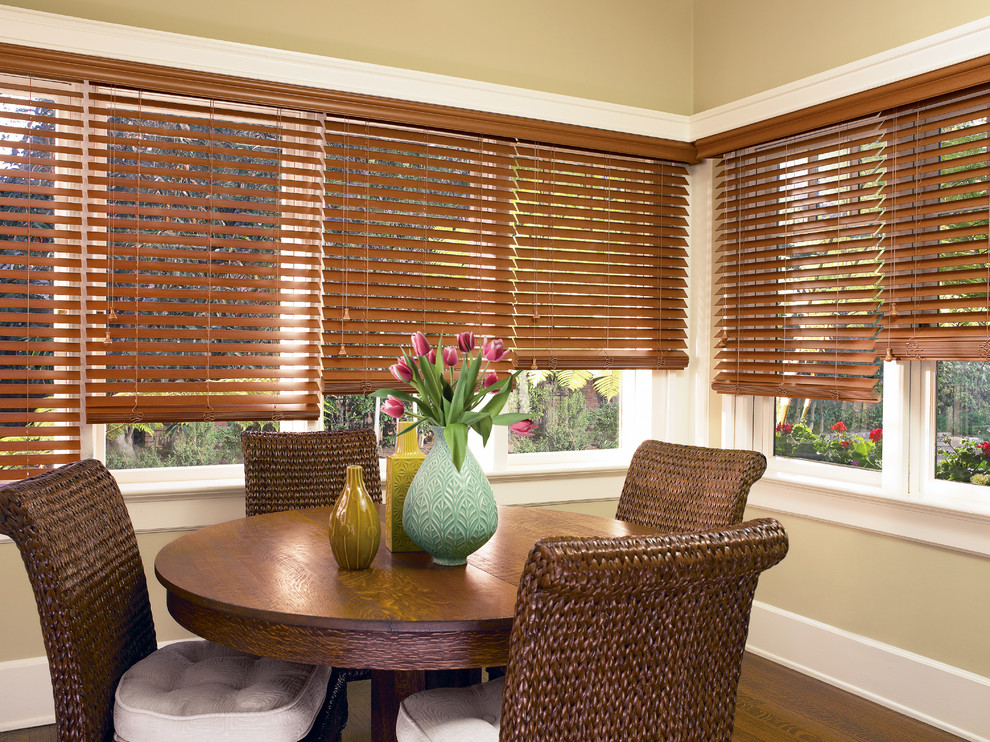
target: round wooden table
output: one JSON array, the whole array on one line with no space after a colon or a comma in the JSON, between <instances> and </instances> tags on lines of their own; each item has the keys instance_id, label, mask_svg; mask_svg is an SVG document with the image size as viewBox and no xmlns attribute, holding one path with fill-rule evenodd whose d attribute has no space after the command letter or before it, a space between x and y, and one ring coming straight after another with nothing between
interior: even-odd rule
<instances>
[{"instance_id":1,"label":"round wooden table","mask_svg":"<svg viewBox=\"0 0 990 742\"><path fill-rule=\"evenodd\" d=\"M393 741L395 720L401 698L426 686L424 671L475 668L505 664L519 578L533 543L546 536L614 536L655 533L649 528L592 516L536 508L500 507L497 534L462 567L439 567L425 553L391 553L383 543L370 569L351 572L338 568L328 542L329 508L288 511L230 521L191 532L166 545L156 557L155 572L167 591L167 608L179 623L197 635L246 652L294 661L372 670L372 739ZM467 679L480 677L480 669Z\"/></svg>"}]
</instances>

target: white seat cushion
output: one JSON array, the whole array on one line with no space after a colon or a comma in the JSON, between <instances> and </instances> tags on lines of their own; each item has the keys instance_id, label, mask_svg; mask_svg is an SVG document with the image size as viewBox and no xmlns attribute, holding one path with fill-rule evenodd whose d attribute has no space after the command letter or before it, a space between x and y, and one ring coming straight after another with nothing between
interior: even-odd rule
<instances>
[{"instance_id":1,"label":"white seat cushion","mask_svg":"<svg viewBox=\"0 0 990 742\"><path fill-rule=\"evenodd\" d=\"M207 641L188 641L168 645L132 666L121 678L115 693L114 720L116 738L124 742L220 742L228 740L240 742L296 742L309 732L324 700L332 668L293 663L241 653Z\"/></svg>"},{"instance_id":2,"label":"white seat cushion","mask_svg":"<svg viewBox=\"0 0 990 742\"><path fill-rule=\"evenodd\" d=\"M504 677L493 681L464 688L440 688L420 692L407 697L401 704L397 721L396 734L398 742L498 742L499 735Z\"/></svg>"}]
</instances>

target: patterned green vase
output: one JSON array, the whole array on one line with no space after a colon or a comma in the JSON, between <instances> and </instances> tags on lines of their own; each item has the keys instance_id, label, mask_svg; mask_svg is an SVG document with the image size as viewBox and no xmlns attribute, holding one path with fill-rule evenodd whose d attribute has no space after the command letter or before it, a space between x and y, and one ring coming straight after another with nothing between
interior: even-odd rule
<instances>
[{"instance_id":1,"label":"patterned green vase","mask_svg":"<svg viewBox=\"0 0 990 742\"><path fill-rule=\"evenodd\" d=\"M459 473L455 468L441 428L434 428L434 443L409 487L403 510L403 527L409 537L422 549L433 556L435 564L450 566L466 564L466 558L487 542L496 531L498 520L497 509L491 486L476 459L468 450Z\"/></svg>"}]
</instances>

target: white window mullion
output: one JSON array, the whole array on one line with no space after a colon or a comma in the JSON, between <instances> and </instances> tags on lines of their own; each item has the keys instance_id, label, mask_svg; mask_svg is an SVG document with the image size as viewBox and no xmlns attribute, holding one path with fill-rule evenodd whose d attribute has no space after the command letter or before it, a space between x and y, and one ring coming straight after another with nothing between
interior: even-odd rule
<instances>
[{"instance_id":1,"label":"white window mullion","mask_svg":"<svg viewBox=\"0 0 990 742\"><path fill-rule=\"evenodd\" d=\"M911 484L910 462L915 460L915 452L908 448L915 445L918 437L909 423L911 415L911 400L917 398L912 386L911 364L896 362L885 362L883 372L883 448L882 489L885 495L893 497L908 497L910 492L918 492Z\"/></svg>"}]
</instances>

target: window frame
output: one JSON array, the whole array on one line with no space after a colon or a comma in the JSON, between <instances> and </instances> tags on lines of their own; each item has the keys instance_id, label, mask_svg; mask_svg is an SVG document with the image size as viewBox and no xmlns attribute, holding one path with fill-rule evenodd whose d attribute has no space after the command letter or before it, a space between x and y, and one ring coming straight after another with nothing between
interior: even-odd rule
<instances>
[{"instance_id":1,"label":"window frame","mask_svg":"<svg viewBox=\"0 0 990 742\"><path fill-rule=\"evenodd\" d=\"M490 451L480 448L480 437L472 436L472 449L487 474L516 474L528 472L555 471L568 471L627 467L633 452L640 442L654 435L652 422L644 415L637 415L636 410L653 409L653 386L650 372L641 370L623 370L622 375L622 390L620 394L619 430L620 446L614 449L574 451L517 453L508 453L508 436L512 434L505 427L494 430L489 442Z\"/></svg>"}]
</instances>

